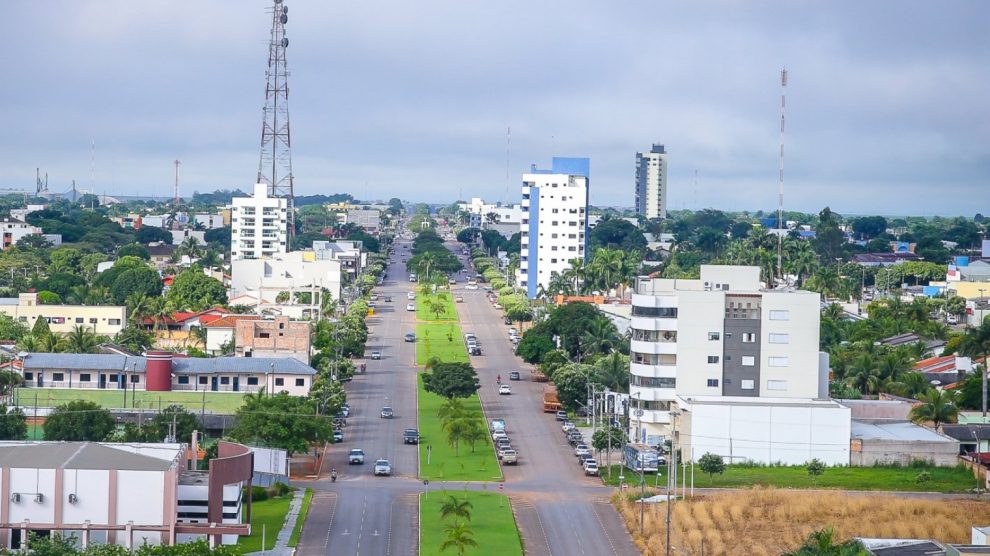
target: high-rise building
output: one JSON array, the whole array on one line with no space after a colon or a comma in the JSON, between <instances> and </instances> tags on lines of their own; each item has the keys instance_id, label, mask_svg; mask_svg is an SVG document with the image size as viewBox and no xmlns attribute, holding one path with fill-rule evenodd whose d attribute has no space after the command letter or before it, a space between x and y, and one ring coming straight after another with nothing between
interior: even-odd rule
<instances>
[{"instance_id":1,"label":"high-rise building","mask_svg":"<svg viewBox=\"0 0 990 556\"><path fill-rule=\"evenodd\" d=\"M285 253L287 249L287 214L288 200L283 197L270 197L267 183L257 183L252 197L236 197L232 199L231 225L232 229L231 244L231 260L266 258L276 253Z\"/></svg>"},{"instance_id":2,"label":"high-rise building","mask_svg":"<svg viewBox=\"0 0 990 556\"><path fill-rule=\"evenodd\" d=\"M773 419L801 420L787 411L834 410L834 403L828 400L828 357L819 351L820 295L803 290L762 288L759 267L702 265L699 279L679 279L639 278L632 298L630 384L631 408L630 435L637 440L656 444L670 436L672 406L684 416L676 425L683 435L689 404L714 404L725 410L727 420L733 420L731 406L769 408ZM693 429L712 424L693 415ZM773 434L785 434L786 428L780 425ZM726 422L722 434L727 435L730 423ZM838 418L841 427L842 414L827 413ZM744 411L738 408L736 413L741 419ZM759 428L751 423L750 432Z\"/></svg>"},{"instance_id":3,"label":"high-rise building","mask_svg":"<svg viewBox=\"0 0 990 556\"><path fill-rule=\"evenodd\" d=\"M534 164L528 173L523 174L522 196L521 247L520 265L517 283L526 289L530 298L536 298L540 286L547 287L554 274L562 274L569 266L569 262L574 259L585 260L588 231L587 226L587 214L589 195L590 162L588 158L567 158L553 157L551 170L539 170Z\"/></svg>"},{"instance_id":4,"label":"high-rise building","mask_svg":"<svg viewBox=\"0 0 990 556\"><path fill-rule=\"evenodd\" d=\"M649 219L656 218L666 218L667 196L667 157L664 146L659 144L654 144L649 152L640 152L636 154L635 202L637 213Z\"/></svg>"}]
</instances>

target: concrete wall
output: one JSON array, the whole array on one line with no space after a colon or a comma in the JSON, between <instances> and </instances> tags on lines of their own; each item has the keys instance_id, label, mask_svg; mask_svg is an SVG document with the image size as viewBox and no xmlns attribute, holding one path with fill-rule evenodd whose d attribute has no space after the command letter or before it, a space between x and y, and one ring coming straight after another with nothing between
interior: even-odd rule
<instances>
[{"instance_id":1,"label":"concrete wall","mask_svg":"<svg viewBox=\"0 0 990 556\"><path fill-rule=\"evenodd\" d=\"M870 439L864 440L854 439L851 444L850 461L850 466L870 466L878 464L888 464L897 463L903 465L907 465L916 460L930 461L939 466L955 466L958 462L958 444L949 442L902 441Z\"/></svg>"}]
</instances>

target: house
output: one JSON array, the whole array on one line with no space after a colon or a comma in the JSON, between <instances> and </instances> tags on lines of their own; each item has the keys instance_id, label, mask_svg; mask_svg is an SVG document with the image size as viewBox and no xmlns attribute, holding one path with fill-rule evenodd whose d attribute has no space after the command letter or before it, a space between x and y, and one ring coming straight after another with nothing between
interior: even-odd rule
<instances>
[{"instance_id":1,"label":"house","mask_svg":"<svg viewBox=\"0 0 990 556\"><path fill-rule=\"evenodd\" d=\"M313 257L317 260L335 260L340 261L341 271L346 273L353 277L358 276L366 264L367 254L363 252L363 242L354 240L340 240L336 241L314 241L312 247Z\"/></svg>"},{"instance_id":2,"label":"house","mask_svg":"<svg viewBox=\"0 0 990 556\"><path fill-rule=\"evenodd\" d=\"M377 210L371 209L356 208L354 209L348 209L346 212L338 213L338 219L339 223L344 224L350 223L356 225L364 231L375 235L379 232L382 226L381 221L381 212Z\"/></svg>"},{"instance_id":3,"label":"house","mask_svg":"<svg viewBox=\"0 0 990 556\"><path fill-rule=\"evenodd\" d=\"M257 300L256 304L274 304L283 315L286 308L294 308L299 310L292 316L303 316L304 312L312 313L318 306L320 292L325 289L334 300L340 300L343 262L329 256L330 252L325 250L311 250L286 253L275 253L264 259L238 259L231 262L231 285L228 299L238 299L247 293ZM288 299L283 299L282 292L288 293ZM238 302L247 306L251 304Z\"/></svg>"},{"instance_id":4,"label":"house","mask_svg":"<svg viewBox=\"0 0 990 556\"><path fill-rule=\"evenodd\" d=\"M160 242L152 242L146 246L150 257L150 262L160 269L171 262L173 253L177 246L167 244Z\"/></svg>"},{"instance_id":5,"label":"house","mask_svg":"<svg viewBox=\"0 0 990 556\"><path fill-rule=\"evenodd\" d=\"M960 442L956 439L905 420L881 419L852 419L851 424L850 466L868 466L897 464L908 466L914 461L927 461L939 466L955 466L958 462Z\"/></svg>"},{"instance_id":6,"label":"house","mask_svg":"<svg viewBox=\"0 0 990 556\"><path fill-rule=\"evenodd\" d=\"M31 225L21 220L9 217L0 219L0 234L2 234L2 242L0 246L2 249L6 250L13 246L19 241L24 238L31 235L41 235L44 233L42 228Z\"/></svg>"},{"instance_id":7,"label":"house","mask_svg":"<svg viewBox=\"0 0 990 556\"><path fill-rule=\"evenodd\" d=\"M221 354L225 346L229 345L233 345L236 327L236 323L241 320L259 320L263 317L259 315L232 315L224 316L203 325L206 332L206 345L205 350L208 354L215 355Z\"/></svg>"},{"instance_id":8,"label":"house","mask_svg":"<svg viewBox=\"0 0 990 556\"><path fill-rule=\"evenodd\" d=\"M306 396L317 373L315 369L293 358L231 357L209 358L180 357L170 352L150 351L144 356L135 357L120 355L44 353L29 353L20 358L21 370L26 388L39 388L126 389L153 391L174 391L253 392L266 388L270 392L285 392L295 396Z\"/></svg>"},{"instance_id":9,"label":"house","mask_svg":"<svg viewBox=\"0 0 990 556\"><path fill-rule=\"evenodd\" d=\"M184 229L180 230L172 230L172 244L175 246L179 246L186 242L187 240L192 239L200 246L205 246L208 244L205 240L205 231L198 231L190 229Z\"/></svg>"},{"instance_id":10,"label":"house","mask_svg":"<svg viewBox=\"0 0 990 556\"><path fill-rule=\"evenodd\" d=\"M880 340L880 344L891 347L895 347L917 343L921 342L925 344L925 354L932 355L935 353L940 353L946 344L946 340L933 339L929 340L915 333L904 333Z\"/></svg>"},{"instance_id":11,"label":"house","mask_svg":"<svg viewBox=\"0 0 990 556\"><path fill-rule=\"evenodd\" d=\"M279 316L270 320L242 319L235 321L235 332L234 355L242 357L290 357L309 364L311 352L311 327L309 321L291 321L287 316Z\"/></svg>"},{"instance_id":12,"label":"house","mask_svg":"<svg viewBox=\"0 0 990 556\"><path fill-rule=\"evenodd\" d=\"M990 455L990 423L970 423L968 424L940 424L940 432L944 435L956 439L959 444L959 451L960 455L977 453Z\"/></svg>"},{"instance_id":13,"label":"house","mask_svg":"<svg viewBox=\"0 0 990 556\"><path fill-rule=\"evenodd\" d=\"M17 298L0 298L0 314L5 314L30 328L40 316L44 318L52 332L63 334L71 332L77 325L92 330L95 334L112 336L120 332L126 325L126 306L43 305L38 302L38 293L20 293Z\"/></svg>"},{"instance_id":14,"label":"house","mask_svg":"<svg viewBox=\"0 0 990 556\"><path fill-rule=\"evenodd\" d=\"M948 356L932 357L918 361L914 366L914 370L923 374L928 382L938 381L938 385L948 385L963 380L966 374L973 372L973 361L968 357L953 355Z\"/></svg>"},{"instance_id":15,"label":"house","mask_svg":"<svg viewBox=\"0 0 990 556\"><path fill-rule=\"evenodd\" d=\"M217 458L210 461L208 472L189 470L189 449L184 443L153 443L0 441L0 515L0 549L27 549L29 536L35 534L45 536L57 531L67 537L75 537L83 548L93 544L117 544L130 549L145 545L172 545L208 535L211 546L236 543L238 536L250 533L250 524L241 523L242 505L246 505L246 515L250 515L250 497L240 496L242 488L252 489L253 453L245 446L220 440Z\"/></svg>"},{"instance_id":16,"label":"house","mask_svg":"<svg viewBox=\"0 0 990 556\"><path fill-rule=\"evenodd\" d=\"M853 257L853 262L862 266L886 267L895 265L910 261L918 261L922 258L913 252L885 252L881 253L870 253L858 254Z\"/></svg>"}]
</instances>

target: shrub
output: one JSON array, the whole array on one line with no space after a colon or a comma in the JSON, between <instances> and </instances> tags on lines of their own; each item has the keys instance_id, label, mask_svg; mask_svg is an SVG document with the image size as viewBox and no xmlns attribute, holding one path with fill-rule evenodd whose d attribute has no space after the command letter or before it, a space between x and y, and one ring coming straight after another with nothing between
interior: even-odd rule
<instances>
[{"instance_id":1,"label":"shrub","mask_svg":"<svg viewBox=\"0 0 990 556\"><path fill-rule=\"evenodd\" d=\"M251 493L251 502L257 502L265 500L269 498L268 490L264 487L258 486L252 486Z\"/></svg>"},{"instance_id":2,"label":"shrub","mask_svg":"<svg viewBox=\"0 0 990 556\"><path fill-rule=\"evenodd\" d=\"M272 488L275 491L277 496L284 496L288 494L292 489L286 484L281 482L275 482Z\"/></svg>"},{"instance_id":3,"label":"shrub","mask_svg":"<svg viewBox=\"0 0 990 556\"><path fill-rule=\"evenodd\" d=\"M915 483L925 483L931 481L931 474L927 471L921 471L915 478Z\"/></svg>"}]
</instances>

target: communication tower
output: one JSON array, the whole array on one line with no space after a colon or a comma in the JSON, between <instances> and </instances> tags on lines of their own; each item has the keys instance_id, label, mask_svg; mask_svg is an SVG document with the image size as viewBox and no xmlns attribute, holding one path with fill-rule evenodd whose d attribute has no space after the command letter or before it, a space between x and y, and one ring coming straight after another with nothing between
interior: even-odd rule
<instances>
[{"instance_id":1,"label":"communication tower","mask_svg":"<svg viewBox=\"0 0 990 556\"><path fill-rule=\"evenodd\" d=\"M777 258L777 275L783 283L784 275L782 267L782 255L784 232L783 212L784 194L784 145L785 123L786 90L788 74L785 67L781 72L780 133L779 170L779 187L777 221L778 235Z\"/></svg>"},{"instance_id":2,"label":"communication tower","mask_svg":"<svg viewBox=\"0 0 990 556\"><path fill-rule=\"evenodd\" d=\"M289 119L286 56L286 49L289 43L285 33L288 9L283 0L273 0L271 36L269 46L268 68L266 72L266 83L264 113L261 138L261 148L257 183L267 183L269 196L286 198L288 202L288 231L290 238L294 233L294 201L293 178L291 160L291 143Z\"/></svg>"}]
</instances>

